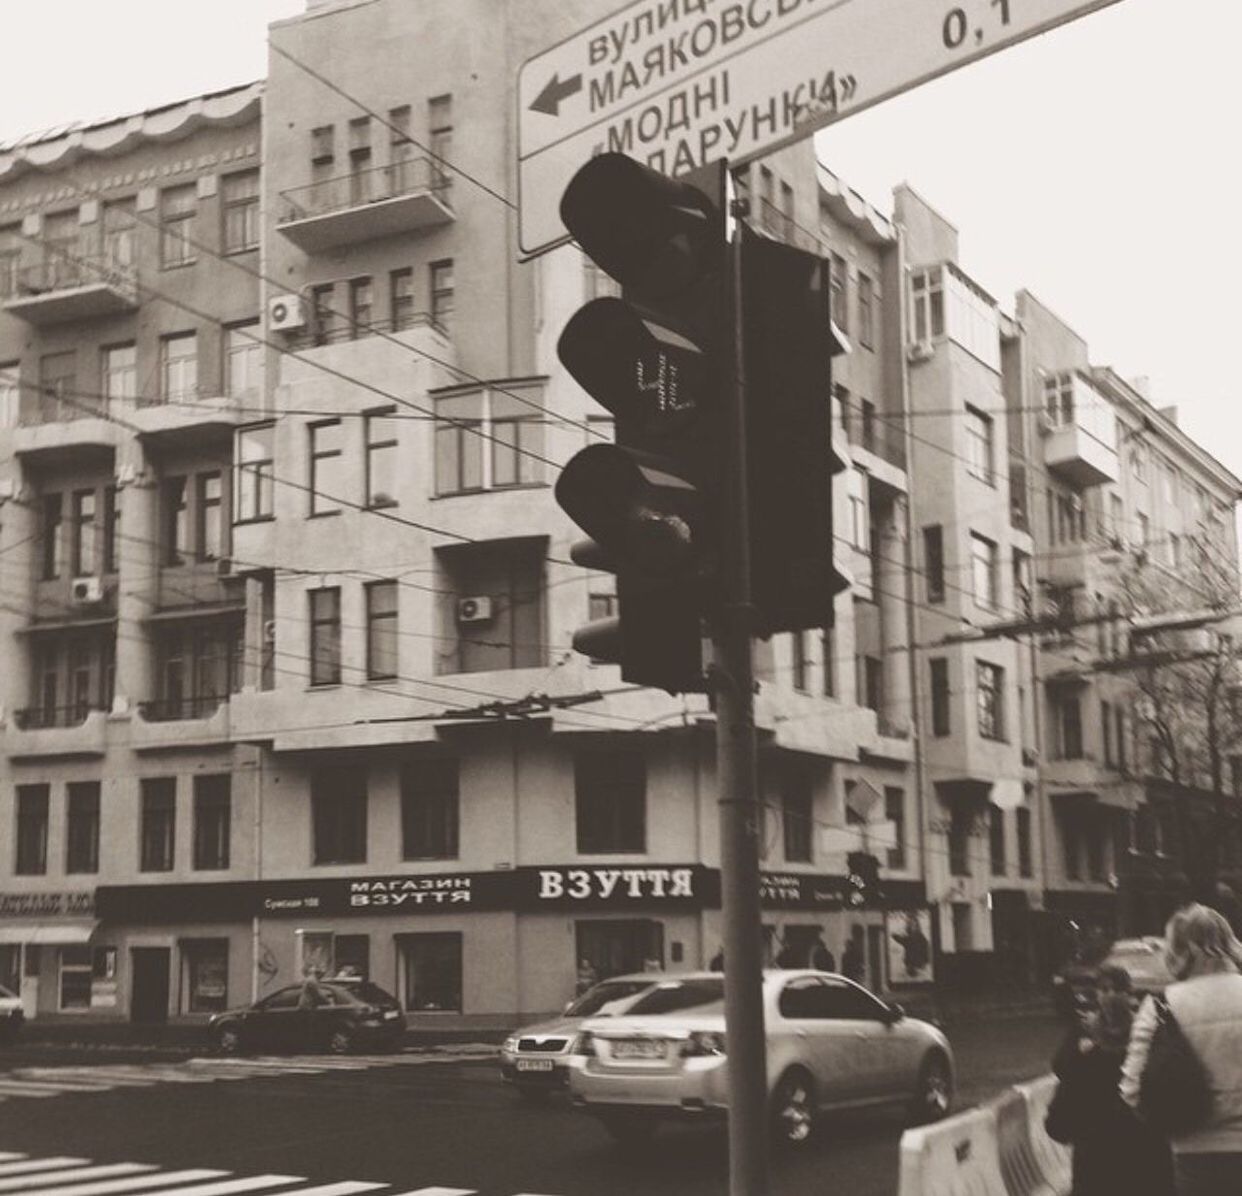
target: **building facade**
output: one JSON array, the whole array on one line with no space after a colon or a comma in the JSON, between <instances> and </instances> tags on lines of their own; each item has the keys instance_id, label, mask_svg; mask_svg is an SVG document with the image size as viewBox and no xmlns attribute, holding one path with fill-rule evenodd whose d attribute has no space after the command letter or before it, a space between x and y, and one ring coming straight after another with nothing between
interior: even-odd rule
<instances>
[{"instance_id":1,"label":"building facade","mask_svg":"<svg viewBox=\"0 0 1242 1196\"><path fill-rule=\"evenodd\" d=\"M635 688L569 650L574 628L616 607L610 580L569 563L575 530L551 496L558 466L612 429L556 362L555 341L572 310L610 285L572 245L521 264L511 208L513 122L508 81L524 57L607 10L602 3L524 7L520 24L481 0L350 0L272 26L266 81L132 117L35 136L0 151L0 704L0 823L14 833L0 856L0 977L37 1017L193 1018L258 997L310 971L356 970L396 993L415 1025L497 1025L562 1006L580 973L704 967L721 947L712 714L706 700ZM1238 483L1111 373L1092 369L1083 342L1026 294L1008 316L959 266L956 231L908 188L885 217L817 162L808 142L737 172L756 227L829 257L836 320L853 348L833 366L833 444L849 467L834 480L835 554L852 579L826 627L757 644L764 918L772 958L800 958L820 930L839 962L852 941L866 979L879 989L1027 977L1047 959L1049 915L1118 905L1085 825L1114 828L1147 805L1143 785L1045 746L1067 665L1029 624L1040 587L1063 585L1069 556L1043 534L1074 495L1110 514L1116 467L1073 421L1095 404L1164 449L1231 519ZM884 899L858 906L845 864L856 849L879 857ZM1044 405L1062 374L1091 397L1067 408ZM1094 676L1082 683L1118 711L1129 701ZM929 967L903 946L913 937L934 947ZM1097 556L1081 538L1078 569L1095 569ZM1166 517L1122 493L1133 516Z\"/></svg>"}]
</instances>

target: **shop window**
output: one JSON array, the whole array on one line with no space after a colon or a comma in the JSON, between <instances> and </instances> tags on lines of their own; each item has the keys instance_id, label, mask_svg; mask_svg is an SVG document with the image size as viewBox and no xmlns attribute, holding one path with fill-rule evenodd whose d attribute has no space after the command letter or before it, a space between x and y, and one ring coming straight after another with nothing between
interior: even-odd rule
<instances>
[{"instance_id":1,"label":"shop window","mask_svg":"<svg viewBox=\"0 0 1242 1196\"><path fill-rule=\"evenodd\" d=\"M458 933L407 934L400 937L404 1006L409 1012L462 1012L462 935Z\"/></svg>"},{"instance_id":2,"label":"shop window","mask_svg":"<svg viewBox=\"0 0 1242 1196\"><path fill-rule=\"evenodd\" d=\"M334 942L334 955L335 975L340 976L356 976L366 980L370 978L370 942L369 935L336 935Z\"/></svg>"},{"instance_id":3,"label":"shop window","mask_svg":"<svg viewBox=\"0 0 1242 1196\"><path fill-rule=\"evenodd\" d=\"M601 920L580 920L575 924L576 960L579 966L584 960L593 971L597 980L603 980L615 975L652 970L652 965L662 968L664 959L663 926L660 922L644 919Z\"/></svg>"},{"instance_id":4,"label":"shop window","mask_svg":"<svg viewBox=\"0 0 1242 1196\"><path fill-rule=\"evenodd\" d=\"M581 853L640 853L645 851L646 769L643 756L631 750L583 754L575 760L575 795L577 838L577 850Z\"/></svg>"},{"instance_id":5,"label":"shop window","mask_svg":"<svg viewBox=\"0 0 1242 1196\"><path fill-rule=\"evenodd\" d=\"M200 940L186 940L182 942L184 1008L185 1012L216 1012L227 1008L228 939L204 939Z\"/></svg>"},{"instance_id":6,"label":"shop window","mask_svg":"<svg viewBox=\"0 0 1242 1196\"><path fill-rule=\"evenodd\" d=\"M93 967L91 948L85 945L64 946L60 950L59 1004L60 1010L89 1009L91 1004L91 990Z\"/></svg>"},{"instance_id":7,"label":"shop window","mask_svg":"<svg viewBox=\"0 0 1242 1196\"><path fill-rule=\"evenodd\" d=\"M401 810L404 859L453 859L459 855L459 817L458 762L455 758L424 758L407 762L401 772Z\"/></svg>"}]
</instances>

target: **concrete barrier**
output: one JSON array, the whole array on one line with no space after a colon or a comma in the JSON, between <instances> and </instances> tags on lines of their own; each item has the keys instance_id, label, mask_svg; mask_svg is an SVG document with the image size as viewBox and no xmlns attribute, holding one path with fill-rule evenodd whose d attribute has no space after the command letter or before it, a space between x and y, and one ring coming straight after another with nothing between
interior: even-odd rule
<instances>
[{"instance_id":1,"label":"concrete barrier","mask_svg":"<svg viewBox=\"0 0 1242 1196\"><path fill-rule=\"evenodd\" d=\"M1050 1076L1009 1089L989 1103L932 1125L906 1131L901 1138L899 1196L1067 1196L1071 1189L1069 1149L1050 1141L1042 1124L1057 1081Z\"/></svg>"}]
</instances>

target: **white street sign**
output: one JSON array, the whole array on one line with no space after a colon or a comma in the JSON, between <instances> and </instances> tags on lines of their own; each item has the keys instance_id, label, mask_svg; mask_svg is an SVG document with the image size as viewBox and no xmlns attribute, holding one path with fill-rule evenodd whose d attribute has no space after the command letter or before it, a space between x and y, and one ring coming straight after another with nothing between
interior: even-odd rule
<instances>
[{"instance_id":1,"label":"white street sign","mask_svg":"<svg viewBox=\"0 0 1242 1196\"><path fill-rule=\"evenodd\" d=\"M674 176L721 156L736 165L805 136L830 123L1010 45L1117 2L1107 0L638 0L522 64L518 82L519 242L524 255L536 254L568 239L558 213L561 194L576 170L598 151L619 150Z\"/></svg>"}]
</instances>

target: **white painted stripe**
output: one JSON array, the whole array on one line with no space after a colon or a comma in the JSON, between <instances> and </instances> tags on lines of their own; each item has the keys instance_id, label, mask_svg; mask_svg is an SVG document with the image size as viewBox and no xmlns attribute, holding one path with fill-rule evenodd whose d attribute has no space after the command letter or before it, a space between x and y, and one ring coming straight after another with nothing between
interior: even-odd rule
<instances>
[{"instance_id":1,"label":"white painted stripe","mask_svg":"<svg viewBox=\"0 0 1242 1196\"><path fill-rule=\"evenodd\" d=\"M351 1194L377 1190L388 1185L359 1181L343 1181L305 1189L299 1188L287 1193L286 1196L353 1196Z\"/></svg>"},{"instance_id":2,"label":"white painted stripe","mask_svg":"<svg viewBox=\"0 0 1242 1196\"><path fill-rule=\"evenodd\" d=\"M464 1189L439 1186L422 1188L399 1194L392 1194L392 1196L477 1196L477 1189Z\"/></svg>"},{"instance_id":3,"label":"white painted stripe","mask_svg":"<svg viewBox=\"0 0 1242 1196\"><path fill-rule=\"evenodd\" d=\"M0 1078L0 1092L15 1096L24 1096L38 1097L59 1095L64 1091L64 1087L52 1083L31 1081L7 1080Z\"/></svg>"},{"instance_id":4,"label":"white painted stripe","mask_svg":"<svg viewBox=\"0 0 1242 1196\"><path fill-rule=\"evenodd\" d=\"M9 1074L19 1079L40 1082L51 1082L86 1087L114 1087L118 1082L113 1078L97 1075L85 1070L79 1071L68 1069L18 1069Z\"/></svg>"},{"instance_id":5,"label":"white painted stripe","mask_svg":"<svg viewBox=\"0 0 1242 1196\"><path fill-rule=\"evenodd\" d=\"M41 1171L54 1171L58 1169L87 1164L90 1160L68 1156L60 1156L46 1159L25 1159L18 1161L0 1164L0 1177L33 1173Z\"/></svg>"},{"instance_id":6,"label":"white painted stripe","mask_svg":"<svg viewBox=\"0 0 1242 1196\"><path fill-rule=\"evenodd\" d=\"M0 1151L0 1163L18 1161L28 1158L25 1154L14 1152L6 1152Z\"/></svg>"},{"instance_id":7,"label":"white painted stripe","mask_svg":"<svg viewBox=\"0 0 1242 1196\"><path fill-rule=\"evenodd\" d=\"M175 1196L233 1196L238 1193L258 1191L262 1189L287 1186L293 1184L306 1182L304 1177L299 1177L275 1174L269 1174L233 1179L228 1179L213 1183L175 1188ZM297 1196L291 1192L286 1196Z\"/></svg>"},{"instance_id":8,"label":"white painted stripe","mask_svg":"<svg viewBox=\"0 0 1242 1196\"><path fill-rule=\"evenodd\" d=\"M169 1191L174 1185L229 1175L226 1171L207 1169L192 1169L172 1172L161 1172L142 1176L110 1179L70 1184L58 1187L41 1189L38 1196L111 1196L118 1193L124 1196L141 1191L156 1189Z\"/></svg>"},{"instance_id":9,"label":"white painted stripe","mask_svg":"<svg viewBox=\"0 0 1242 1196\"><path fill-rule=\"evenodd\" d=\"M76 1182L150 1172L158 1169L153 1164L116 1163L82 1167L8 1178L0 1180L0 1192L29 1191L59 1183Z\"/></svg>"}]
</instances>

